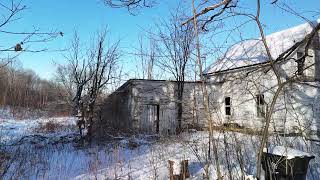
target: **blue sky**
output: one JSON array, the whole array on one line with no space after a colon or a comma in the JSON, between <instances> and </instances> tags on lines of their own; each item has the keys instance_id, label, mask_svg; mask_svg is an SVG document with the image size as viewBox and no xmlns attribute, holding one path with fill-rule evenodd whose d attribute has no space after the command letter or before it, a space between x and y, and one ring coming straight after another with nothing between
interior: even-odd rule
<instances>
[{"instance_id":1,"label":"blue sky","mask_svg":"<svg viewBox=\"0 0 320 180\"><path fill-rule=\"evenodd\" d=\"M21 19L4 28L12 31L18 29L22 31L32 31L33 27L39 28L43 31L47 31L56 30L64 32L64 36L47 43L33 44L30 49L37 49L48 48L48 52L34 53L25 53L19 56L19 59L22 63L24 68L32 69L41 76L50 79L55 71L52 61L63 63L63 52L51 52L56 50L65 49L72 38L74 30L78 32L82 42L89 42L97 32L107 26L108 28L111 41L121 40L121 49L124 51L130 51L136 46L136 42L143 29L149 29L153 21L160 18L168 13L167 9L170 5L170 0L162 5L151 9L146 9L141 13L134 16L129 14L126 9L115 9L106 7L100 0L24 0L23 3L27 6L27 10L20 14ZM11 41L17 42L14 36L4 37ZM123 55L123 61L130 61L125 59Z\"/></svg>"},{"instance_id":2,"label":"blue sky","mask_svg":"<svg viewBox=\"0 0 320 180\"><path fill-rule=\"evenodd\" d=\"M52 51L66 48L72 37L75 28L83 41L88 42L98 30L108 26L112 40L120 39L122 52L133 52L141 33L143 33L143 29L152 29L154 22L160 19L168 17L170 8L172 10L178 1L172 0L162 0L158 5L151 9L145 9L135 16L129 14L126 9L115 9L109 8L103 5L100 0L23 0L23 3L29 8L20 15L21 19L7 26L8 30L15 30L30 31L34 27L39 28L43 31L49 31L55 29L64 32L65 35L51 42L32 46L35 49L44 47L49 48L49 52L33 53L24 53L18 58L22 63L24 68L32 69L42 77L50 79L55 71L53 61L60 63L64 63L62 52L54 52ZM266 27L267 34L300 24L303 20L287 14L269 5L263 6L262 13L262 20ZM318 0L281 0L289 3L295 9L303 13L310 18L315 19L319 17L311 17L312 13L306 11L319 10L318 6L319 4ZM121 57L126 71L135 71L134 58L125 55ZM258 32L254 28L246 27L243 31L244 36L252 37L257 36ZM249 7L254 6L253 0L247 0L245 5ZM3 40L12 40L15 38L7 37L2 37Z\"/></svg>"}]
</instances>

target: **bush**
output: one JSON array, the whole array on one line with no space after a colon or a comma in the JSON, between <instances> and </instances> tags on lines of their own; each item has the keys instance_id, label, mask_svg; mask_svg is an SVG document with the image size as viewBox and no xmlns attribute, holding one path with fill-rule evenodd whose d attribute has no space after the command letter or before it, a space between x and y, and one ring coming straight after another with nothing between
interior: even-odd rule
<instances>
[{"instance_id":1,"label":"bush","mask_svg":"<svg viewBox=\"0 0 320 180\"><path fill-rule=\"evenodd\" d=\"M41 123L40 126L36 128L37 133L38 132L47 133L53 133L59 131L61 131L63 127L64 126L60 124L53 121L47 121L49 122Z\"/></svg>"}]
</instances>

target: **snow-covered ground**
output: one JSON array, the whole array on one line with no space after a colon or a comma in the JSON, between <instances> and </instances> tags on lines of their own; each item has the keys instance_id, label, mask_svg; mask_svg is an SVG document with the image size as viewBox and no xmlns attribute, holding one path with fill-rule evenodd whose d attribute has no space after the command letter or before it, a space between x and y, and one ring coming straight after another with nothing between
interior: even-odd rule
<instances>
[{"instance_id":1,"label":"snow-covered ground","mask_svg":"<svg viewBox=\"0 0 320 180\"><path fill-rule=\"evenodd\" d=\"M11 143L22 138L23 137L31 135L58 136L62 136L70 134L75 132L76 127L76 118L72 117L49 117L51 118L45 117L36 118L18 119L14 118L14 117L9 109L5 109L1 108L0 111L0 143ZM45 126L52 124L51 128L51 129L55 130L49 133L45 131L49 128ZM59 129L52 126L59 125Z\"/></svg>"},{"instance_id":2,"label":"snow-covered ground","mask_svg":"<svg viewBox=\"0 0 320 180\"><path fill-rule=\"evenodd\" d=\"M54 141L64 136L76 133L76 128L69 128L75 126L75 118L48 118L16 120L8 116L5 118L0 118L0 126L2 129L2 145L0 148L0 152L8 153L12 157L7 161L6 168L7 172L3 179L143 179L168 179L168 160L176 159L177 160L188 160L191 179L203 179L204 167L207 158L208 146L208 134L205 132L184 133L178 136L162 138L147 135L125 136L103 140L90 144L85 143L78 141ZM245 134L230 132L215 132L214 137L219 156L219 164L225 179L240 179L244 176L252 178L255 174L256 170L256 155L259 144L259 137ZM308 153L316 158L310 162L310 169L308 173L308 180L320 179L320 158L319 144L300 137L290 137L272 136L270 139L270 150L279 145L291 147ZM68 129L58 130L54 132L39 131L39 127L41 127L48 122L53 122L67 125ZM210 166L210 175L214 180L216 176L215 164L213 159ZM12 143L26 136L27 140L20 143ZM70 136L71 140L75 136Z\"/></svg>"},{"instance_id":3,"label":"snow-covered ground","mask_svg":"<svg viewBox=\"0 0 320 180\"><path fill-rule=\"evenodd\" d=\"M75 177L75 179L168 179L168 159L181 160L188 159L191 177L190 179L203 179L204 169L208 147L208 135L204 132L197 132L192 134L183 134L178 137L173 137L166 140L156 142L148 146L143 146L137 149L129 150L125 146L113 152L113 156L118 159L113 164L103 168L97 168L97 170ZM220 133L216 132L214 137L217 142L220 167L222 171L224 179L242 179L243 176L249 179L253 177L256 171L256 162L258 142L257 137L236 133ZM276 139L276 138L271 140L273 145L284 144L305 151L316 156L316 159L311 161L310 166L310 170L308 173L308 179L320 179L319 150L319 145L305 140L301 138L284 138ZM210 178L216 179L215 163L212 161L210 168ZM270 146L271 150L274 147Z\"/></svg>"}]
</instances>

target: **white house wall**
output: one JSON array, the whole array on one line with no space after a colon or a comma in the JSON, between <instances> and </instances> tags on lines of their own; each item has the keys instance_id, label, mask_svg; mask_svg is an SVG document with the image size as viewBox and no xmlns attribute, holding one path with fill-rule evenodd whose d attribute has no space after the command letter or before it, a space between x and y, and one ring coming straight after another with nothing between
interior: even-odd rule
<instances>
[{"instance_id":1,"label":"white house wall","mask_svg":"<svg viewBox=\"0 0 320 180\"><path fill-rule=\"evenodd\" d=\"M207 77L209 83L223 82L222 86L217 90L216 94L221 94L221 96L216 99L219 104L216 112L212 112L216 119L220 124L233 122L247 127L258 128L262 127L265 119L257 117L256 94L263 94L267 105L270 106L273 97L277 86L277 81L273 71L267 68L255 68L233 71L222 73L218 73ZM305 59L305 67L310 67L304 71L303 81L309 81L307 86L297 83L286 85L279 97L277 101L273 115L272 129L282 131L294 131L303 132L307 129L315 129L319 128L320 100L319 88L315 87L320 85L318 81L315 81L316 77L316 69L314 63L319 64L319 52L318 48L313 48L308 51L310 56ZM297 72L297 63L293 60L282 63L279 68L281 73L281 79L284 80L294 76ZM225 114L224 97L231 97L232 116L226 116ZM296 54L294 54L295 59Z\"/></svg>"}]
</instances>

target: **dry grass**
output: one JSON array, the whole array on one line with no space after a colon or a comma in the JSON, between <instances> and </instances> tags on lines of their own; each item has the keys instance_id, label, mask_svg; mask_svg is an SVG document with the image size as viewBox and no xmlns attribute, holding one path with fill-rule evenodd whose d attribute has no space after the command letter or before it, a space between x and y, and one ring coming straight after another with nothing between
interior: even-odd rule
<instances>
[{"instance_id":1,"label":"dry grass","mask_svg":"<svg viewBox=\"0 0 320 180\"><path fill-rule=\"evenodd\" d=\"M35 128L35 132L42 133L52 133L59 132L67 130L73 129L76 127L69 125L64 125L60 123L56 122L55 123L52 119L51 121L45 122L44 123L40 123L40 125L39 126Z\"/></svg>"},{"instance_id":2,"label":"dry grass","mask_svg":"<svg viewBox=\"0 0 320 180\"><path fill-rule=\"evenodd\" d=\"M262 134L262 130L260 129L256 129L250 128L234 125L224 125L220 126L215 126L212 128L216 131L223 132L236 132L244 134L253 135L258 135L258 136ZM280 136L291 137L297 137L297 136L301 137L302 135L302 133L292 132L287 133L280 131L270 131L269 134L271 135L276 134Z\"/></svg>"},{"instance_id":3,"label":"dry grass","mask_svg":"<svg viewBox=\"0 0 320 180\"><path fill-rule=\"evenodd\" d=\"M0 153L0 175L2 175L4 171L6 160L7 162L9 158L10 158L8 154L1 152Z\"/></svg>"}]
</instances>

